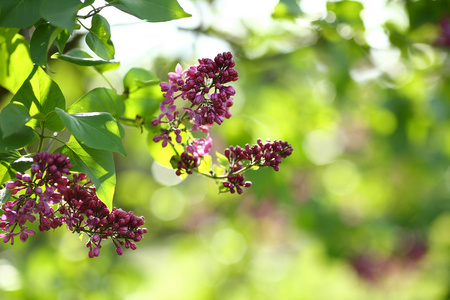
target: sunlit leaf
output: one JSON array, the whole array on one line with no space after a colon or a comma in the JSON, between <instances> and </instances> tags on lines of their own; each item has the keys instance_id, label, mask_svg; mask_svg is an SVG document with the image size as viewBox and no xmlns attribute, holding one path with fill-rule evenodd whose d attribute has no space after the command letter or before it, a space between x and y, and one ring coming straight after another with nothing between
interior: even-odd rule
<instances>
[{"instance_id":1,"label":"sunlit leaf","mask_svg":"<svg viewBox=\"0 0 450 300\"><path fill-rule=\"evenodd\" d=\"M75 138L83 142L87 146L91 148L103 150L116 151L126 156L125 150L122 144L121 133L118 125L115 119L109 113L103 112L80 113L76 114L69 114L62 110L57 108L56 111L58 115L71 133L75 136Z\"/></svg>"},{"instance_id":2,"label":"sunlit leaf","mask_svg":"<svg viewBox=\"0 0 450 300\"><path fill-rule=\"evenodd\" d=\"M114 46L111 39L110 27L108 21L103 17L97 14L92 17L92 25L86 37L86 42L90 49L97 55L103 59L108 61L114 58L115 51Z\"/></svg>"},{"instance_id":3,"label":"sunlit leaf","mask_svg":"<svg viewBox=\"0 0 450 300\"><path fill-rule=\"evenodd\" d=\"M150 22L160 22L187 17L191 16L185 12L181 7L176 0L150 0L152 1L144 0L121 0L117 1L109 0L112 5L128 13L141 19L146 20Z\"/></svg>"},{"instance_id":4,"label":"sunlit leaf","mask_svg":"<svg viewBox=\"0 0 450 300\"><path fill-rule=\"evenodd\" d=\"M95 59L87 53L79 49L73 49L64 54L55 54L52 58L56 58L82 66L91 66L95 67L98 71L102 73L108 71L116 69L120 66L120 63L115 61L107 61L103 60Z\"/></svg>"},{"instance_id":5,"label":"sunlit leaf","mask_svg":"<svg viewBox=\"0 0 450 300\"><path fill-rule=\"evenodd\" d=\"M131 68L125 76L123 80L124 90L126 90L130 93L132 93L138 89L146 86L158 84L161 80L155 75L149 71L145 69L139 68Z\"/></svg>"},{"instance_id":6,"label":"sunlit leaf","mask_svg":"<svg viewBox=\"0 0 450 300\"><path fill-rule=\"evenodd\" d=\"M206 155L202 157L200 164L198 167L198 171L201 173L209 173L211 170L212 159L210 155Z\"/></svg>"},{"instance_id":7,"label":"sunlit leaf","mask_svg":"<svg viewBox=\"0 0 450 300\"><path fill-rule=\"evenodd\" d=\"M35 67L29 76L23 84L12 100L13 101L22 102L29 111L30 116L41 114L45 117L45 127L50 130L55 131L60 131L64 129L64 125L55 113L55 108L65 108L65 99L58 85L39 67Z\"/></svg>"},{"instance_id":8,"label":"sunlit leaf","mask_svg":"<svg viewBox=\"0 0 450 300\"><path fill-rule=\"evenodd\" d=\"M171 160L173 156L177 155L176 150L180 154L185 151L183 145L179 144L175 142L175 135L173 132L169 135L174 143L176 151L173 148L169 143L164 149L162 146L162 142L153 142L154 133L149 133L147 137L147 143L148 149L151 155L155 161L162 165L167 167L172 168ZM181 133L183 140L187 139L187 134L183 131Z\"/></svg>"},{"instance_id":9,"label":"sunlit leaf","mask_svg":"<svg viewBox=\"0 0 450 300\"><path fill-rule=\"evenodd\" d=\"M15 174L11 167L10 163L6 162L7 161L0 160L0 184L3 184L13 178L15 179Z\"/></svg>"},{"instance_id":10,"label":"sunlit leaf","mask_svg":"<svg viewBox=\"0 0 450 300\"><path fill-rule=\"evenodd\" d=\"M13 94L17 92L17 91L33 69L33 64L29 56L29 45L21 35L17 34L17 29L0 28L0 85L7 89Z\"/></svg>"},{"instance_id":11,"label":"sunlit leaf","mask_svg":"<svg viewBox=\"0 0 450 300\"><path fill-rule=\"evenodd\" d=\"M224 166L222 167L228 168L230 167L230 163L227 157L224 155L218 152L216 152L216 156L218 160L219 165Z\"/></svg>"},{"instance_id":12,"label":"sunlit leaf","mask_svg":"<svg viewBox=\"0 0 450 300\"><path fill-rule=\"evenodd\" d=\"M124 116L130 118L134 118L138 115L147 119L151 119L155 113L159 108L159 106L163 98L162 94L158 85L153 85L140 88L129 94L127 99L125 99L125 111Z\"/></svg>"},{"instance_id":13,"label":"sunlit leaf","mask_svg":"<svg viewBox=\"0 0 450 300\"><path fill-rule=\"evenodd\" d=\"M123 99L112 90L105 88L97 88L90 91L82 97L69 107L68 112L72 114L76 113L91 112L106 112L110 113L113 117L118 118L123 115L125 108Z\"/></svg>"}]
</instances>

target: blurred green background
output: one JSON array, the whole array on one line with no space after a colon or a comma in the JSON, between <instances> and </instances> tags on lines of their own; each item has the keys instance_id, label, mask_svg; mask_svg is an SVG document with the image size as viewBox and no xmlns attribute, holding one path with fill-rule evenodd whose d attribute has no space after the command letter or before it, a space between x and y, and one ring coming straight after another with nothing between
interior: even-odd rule
<instances>
[{"instance_id":1,"label":"blurred green background","mask_svg":"<svg viewBox=\"0 0 450 300\"><path fill-rule=\"evenodd\" d=\"M233 52L240 78L234 85L237 91L231 119L212 129L215 151L221 151L229 145L255 143L257 138L287 140L294 146L294 153L281 164L279 173L265 168L247 174L253 185L241 195L219 194L213 181L194 175L181 182L169 170L154 163L148 152L145 133L128 127L124 143L128 156L115 156L118 175L114 205L146 217L147 234L134 252L126 250L122 257L117 256L112 246L105 243L99 258L89 259L83 242L76 236L62 229L33 236L24 244L0 244L0 299L127 299L189 300L209 299L232 300L293 299L450 299L450 22L450 1L395 1L383 0L350 1L284 0L186 0L179 2L193 18L160 24L146 24L131 19L114 21L105 8L105 15L112 24L112 35L122 67L106 75L121 94L122 77L131 66L150 69L165 81L178 62L185 68L197 63L196 59L227 51ZM95 86L107 86L106 82L91 70L52 60L50 74L60 86L69 104ZM2 106L12 96L2 90Z\"/></svg>"}]
</instances>

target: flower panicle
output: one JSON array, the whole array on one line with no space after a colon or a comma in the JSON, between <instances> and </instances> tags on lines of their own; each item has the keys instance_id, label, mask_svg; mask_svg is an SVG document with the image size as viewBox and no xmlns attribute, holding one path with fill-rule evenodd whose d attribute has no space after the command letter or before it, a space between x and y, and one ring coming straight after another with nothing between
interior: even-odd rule
<instances>
[{"instance_id":1,"label":"flower panicle","mask_svg":"<svg viewBox=\"0 0 450 300\"><path fill-rule=\"evenodd\" d=\"M34 156L30 174L17 172L16 179L6 182L6 188L11 189L15 199L4 203L1 209L3 213L0 218L0 230L4 232L0 236L4 242L14 244L14 237L19 236L21 241L25 242L29 235L36 235L35 231L24 225L28 222L32 223L39 218L38 231L46 231L57 228L64 223L71 232L84 233L90 238L86 245L90 249L88 254L91 258L99 255L102 241L110 238L120 250L116 250L117 253L123 254L122 246L136 250L136 244L148 230L142 227L145 223L144 217L135 216L132 211L128 212L114 207L111 212L107 207L98 197L95 190L85 173L71 174L69 170L72 166L68 157L60 153L41 152ZM72 175L70 181L66 175Z\"/></svg>"}]
</instances>

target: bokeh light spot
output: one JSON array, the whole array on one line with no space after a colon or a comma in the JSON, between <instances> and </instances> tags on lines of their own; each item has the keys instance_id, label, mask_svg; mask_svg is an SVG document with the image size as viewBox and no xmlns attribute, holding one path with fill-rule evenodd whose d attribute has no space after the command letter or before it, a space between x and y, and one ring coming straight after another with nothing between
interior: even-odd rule
<instances>
[{"instance_id":1,"label":"bokeh light spot","mask_svg":"<svg viewBox=\"0 0 450 300\"><path fill-rule=\"evenodd\" d=\"M223 229L214 234L213 238L211 242L211 250L214 258L218 261L224 264L232 264L240 261L243 257L247 249L247 244L242 234L232 229Z\"/></svg>"},{"instance_id":2,"label":"bokeh light spot","mask_svg":"<svg viewBox=\"0 0 450 300\"><path fill-rule=\"evenodd\" d=\"M360 177L359 173L354 164L348 161L344 160L340 160L331 164L325 168L322 178L324 185L328 191L334 194L339 195L347 195L354 191L358 185L360 181Z\"/></svg>"},{"instance_id":3,"label":"bokeh light spot","mask_svg":"<svg viewBox=\"0 0 450 300\"><path fill-rule=\"evenodd\" d=\"M313 163L317 165L323 165L331 162L338 156L342 153L343 147L341 143L335 134L322 130L314 130L307 134L303 143L303 148L308 159Z\"/></svg>"},{"instance_id":4,"label":"bokeh light spot","mask_svg":"<svg viewBox=\"0 0 450 300\"><path fill-rule=\"evenodd\" d=\"M150 203L150 207L153 214L158 218L162 220L168 221L173 220L179 217L184 210L185 202L184 196L177 190L173 188L168 187L164 187L159 189L154 192Z\"/></svg>"}]
</instances>

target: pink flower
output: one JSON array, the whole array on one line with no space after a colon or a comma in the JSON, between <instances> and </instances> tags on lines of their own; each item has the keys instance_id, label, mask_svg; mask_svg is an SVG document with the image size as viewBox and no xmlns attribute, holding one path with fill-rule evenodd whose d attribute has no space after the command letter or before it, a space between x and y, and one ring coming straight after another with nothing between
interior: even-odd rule
<instances>
[{"instance_id":1,"label":"pink flower","mask_svg":"<svg viewBox=\"0 0 450 300\"><path fill-rule=\"evenodd\" d=\"M169 82L173 84L176 84L181 85L183 84L178 84L180 79L181 80L182 80L182 76L183 72L182 68L180 64L177 64L177 65L175 69L175 73L171 72L167 75L169 75Z\"/></svg>"}]
</instances>

